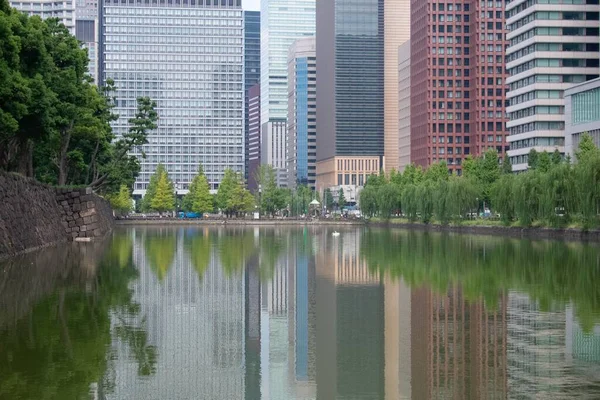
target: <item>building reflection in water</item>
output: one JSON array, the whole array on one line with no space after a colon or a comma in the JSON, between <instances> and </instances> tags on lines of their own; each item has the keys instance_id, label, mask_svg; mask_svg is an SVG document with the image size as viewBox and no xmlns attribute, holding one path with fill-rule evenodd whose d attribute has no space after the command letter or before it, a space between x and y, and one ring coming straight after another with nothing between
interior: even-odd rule
<instances>
[{"instance_id":1,"label":"building reflection in water","mask_svg":"<svg viewBox=\"0 0 600 400\"><path fill-rule=\"evenodd\" d=\"M599 380L600 374L589 366L600 361L600 332L585 335L577 323L572 308L540 311L538 304L519 292L500 292L494 305L472 296L467 299L458 283L443 291L435 290L425 284L418 286L380 270L371 270L361 253L361 230L349 230L334 238L327 229L302 228L274 230L254 229L232 232L226 229L175 230L175 237L150 229L134 229L134 260L140 275L133 289L137 303L141 304L140 318L159 357L153 377L139 380L134 364L119 356L115 372L118 398L305 399L487 399L530 398L543 393L543 398L564 398ZM121 354L130 350L115 338L113 345Z\"/></svg>"}]
</instances>

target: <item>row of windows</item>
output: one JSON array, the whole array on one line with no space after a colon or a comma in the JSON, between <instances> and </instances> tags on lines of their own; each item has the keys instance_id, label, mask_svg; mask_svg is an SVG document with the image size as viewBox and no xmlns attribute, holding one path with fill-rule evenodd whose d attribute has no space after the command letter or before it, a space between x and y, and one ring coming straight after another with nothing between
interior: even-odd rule
<instances>
[{"instance_id":1,"label":"row of windows","mask_svg":"<svg viewBox=\"0 0 600 400\"><path fill-rule=\"evenodd\" d=\"M443 25L433 25L432 28L432 32L435 33L469 33L470 29L469 25L458 25L454 26L450 25L447 26Z\"/></svg>"},{"instance_id":2,"label":"row of windows","mask_svg":"<svg viewBox=\"0 0 600 400\"><path fill-rule=\"evenodd\" d=\"M180 64L154 63L116 63L108 62L104 64L107 71L113 70L134 71L194 71L198 71L202 70L201 64ZM241 57L219 56L201 56L198 60L199 63L226 63L239 64Z\"/></svg>"},{"instance_id":3,"label":"row of windows","mask_svg":"<svg viewBox=\"0 0 600 400\"><path fill-rule=\"evenodd\" d=\"M209 28L189 28L146 26L112 26L105 26L104 31L105 34L116 33L126 33L132 35L173 35L196 36L236 36L241 37L241 29Z\"/></svg>"},{"instance_id":4,"label":"row of windows","mask_svg":"<svg viewBox=\"0 0 600 400\"><path fill-rule=\"evenodd\" d=\"M240 135L240 130L214 129L207 130L207 129L200 128L198 129L188 130L179 129L175 131L166 132L166 135L161 136L151 135L148 138L149 145L202 145L242 145L242 137L225 137L228 135ZM164 146L160 146L160 151L165 152L167 151ZM194 137L187 137L186 135L194 135Z\"/></svg>"},{"instance_id":5,"label":"row of windows","mask_svg":"<svg viewBox=\"0 0 600 400\"><path fill-rule=\"evenodd\" d=\"M218 92L208 88L194 91L160 90L156 91L142 90L131 90L123 89L119 95L120 99L117 101L125 101L124 98L129 98L130 103L125 103L124 107L129 107L133 108L137 107L135 100L139 97L147 96L152 98L159 102L159 107L180 107L184 105L191 107L203 107L199 104L193 101L203 99L226 100L238 100L243 98L242 92ZM223 102L216 102L211 106L215 108L239 108L237 107L225 106ZM200 87L203 85L195 85L194 86ZM173 101L168 99L179 99ZM118 88L121 85L117 84ZM210 106L206 105L205 108ZM190 99L188 103L187 99Z\"/></svg>"},{"instance_id":6,"label":"row of windows","mask_svg":"<svg viewBox=\"0 0 600 400\"><path fill-rule=\"evenodd\" d=\"M460 47L453 48L451 47L443 48L445 47L436 48L438 47L432 47L431 50L431 54L436 54L443 55L445 54L450 55L457 54L455 55L460 55L464 52L465 55L469 55L470 51L469 47L460 48Z\"/></svg>"},{"instance_id":7,"label":"row of windows","mask_svg":"<svg viewBox=\"0 0 600 400\"><path fill-rule=\"evenodd\" d=\"M104 34L106 46L112 43L122 43L135 44L140 43L155 44L165 44L184 45L188 44L197 45L208 45L218 43L223 40L232 38L241 40L241 36L235 31L227 30L227 34L213 35L213 37L172 36L140 35L128 35Z\"/></svg>"},{"instance_id":8,"label":"row of windows","mask_svg":"<svg viewBox=\"0 0 600 400\"><path fill-rule=\"evenodd\" d=\"M548 59L538 58L509 69L509 74L512 76L537 67L559 68L564 67L570 68L574 67L587 68L596 68L600 66L600 60L596 59Z\"/></svg>"},{"instance_id":9,"label":"row of windows","mask_svg":"<svg viewBox=\"0 0 600 400\"><path fill-rule=\"evenodd\" d=\"M585 92L574 94L572 97L572 124L579 124L600 121L600 88L596 88Z\"/></svg>"},{"instance_id":10,"label":"row of windows","mask_svg":"<svg viewBox=\"0 0 600 400\"><path fill-rule=\"evenodd\" d=\"M462 44L462 43L464 39L464 44L469 44L470 40L469 36L465 36L463 37L459 36L453 37L455 36L437 36L433 35L435 36L431 36L431 43L434 44L438 44L436 43L443 44L451 44L455 43L458 44Z\"/></svg>"},{"instance_id":11,"label":"row of windows","mask_svg":"<svg viewBox=\"0 0 600 400\"><path fill-rule=\"evenodd\" d=\"M463 116L465 121L470 119L470 113L457 113L447 112L449 113L441 112L432 112L431 116L433 120L463 120Z\"/></svg>"},{"instance_id":12,"label":"row of windows","mask_svg":"<svg viewBox=\"0 0 600 400\"><path fill-rule=\"evenodd\" d=\"M511 106L536 99L561 99L563 96L563 90L537 90L521 94L523 95L516 96L510 99L509 103Z\"/></svg>"},{"instance_id":13,"label":"row of windows","mask_svg":"<svg viewBox=\"0 0 600 400\"><path fill-rule=\"evenodd\" d=\"M451 23L452 22L470 22L470 18L469 14L446 14L448 15L442 14L435 14L431 15L433 23L440 22L440 23L447 22Z\"/></svg>"},{"instance_id":14,"label":"row of windows","mask_svg":"<svg viewBox=\"0 0 600 400\"><path fill-rule=\"evenodd\" d=\"M522 18L507 26L508 30L515 30L536 20L566 20L570 21L597 20L599 19L599 12L571 12L563 11L565 12L551 11L539 11L530 14Z\"/></svg>"},{"instance_id":15,"label":"row of windows","mask_svg":"<svg viewBox=\"0 0 600 400\"><path fill-rule=\"evenodd\" d=\"M531 7L536 4L564 4L575 5L594 4L598 4L597 0L528 0L510 10L506 13L506 17L510 18L518 14L526 9Z\"/></svg>"},{"instance_id":16,"label":"row of windows","mask_svg":"<svg viewBox=\"0 0 600 400\"><path fill-rule=\"evenodd\" d=\"M434 123L431 125L432 129L432 133L470 133L470 124L464 124L458 123L454 124L450 123ZM464 139L464 143L469 145L469 137L465 135ZM464 132L463 131L464 128Z\"/></svg>"},{"instance_id":17,"label":"row of windows","mask_svg":"<svg viewBox=\"0 0 600 400\"><path fill-rule=\"evenodd\" d=\"M237 119L204 119L182 118L162 118L159 123L159 130L157 136L161 132L160 127L184 127L188 126L193 127L243 127L243 118ZM118 132L120 134L127 132L129 125L127 121L123 120L123 116L119 109L115 111L122 117L116 122L115 122L113 126Z\"/></svg>"},{"instance_id":18,"label":"row of windows","mask_svg":"<svg viewBox=\"0 0 600 400\"><path fill-rule=\"evenodd\" d=\"M511 39L510 40L510 46L514 46L524 41L537 36L599 36L599 28L568 27L539 27L527 31Z\"/></svg>"},{"instance_id":19,"label":"row of windows","mask_svg":"<svg viewBox=\"0 0 600 400\"><path fill-rule=\"evenodd\" d=\"M198 47L194 53L186 55L174 54L166 54L157 52L143 54L127 53L105 53L105 59L109 61L148 62L190 63L205 62L212 62L213 57L220 57L216 54L242 54L242 47L214 47ZM200 70L200 68L195 68L192 70Z\"/></svg>"},{"instance_id":20,"label":"row of windows","mask_svg":"<svg viewBox=\"0 0 600 400\"><path fill-rule=\"evenodd\" d=\"M599 43L537 43L528 46L507 56L505 61L510 62L537 51L552 52L560 51L577 52L599 52Z\"/></svg>"},{"instance_id":21,"label":"row of windows","mask_svg":"<svg viewBox=\"0 0 600 400\"><path fill-rule=\"evenodd\" d=\"M509 116L510 120L514 120L523 118L535 115L548 115L546 114L555 115L560 115L564 114L564 106L535 106L533 107L529 107L510 113L509 112Z\"/></svg>"},{"instance_id":22,"label":"row of windows","mask_svg":"<svg viewBox=\"0 0 600 400\"><path fill-rule=\"evenodd\" d=\"M459 110L463 108L464 105L464 109L470 109L470 103L468 102L434 102L436 101L432 102L433 109L455 109Z\"/></svg>"},{"instance_id":23,"label":"row of windows","mask_svg":"<svg viewBox=\"0 0 600 400\"><path fill-rule=\"evenodd\" d=\"M515 141L510 143L510 150L514 150L531 147L538 146L564 146L564 138L556 138L550 137L552 138L542 137L535 137L537 138L532 138Z\"/></svg>"},{"instance_id":24,"label":"row of windows","mask_svg":"<svg viewBox=\"0 0 600 400\"><path fill-rule=\"evenodd\" d=\"M594 79L598 77L598 75L569 75L547 74L540 74L527 77L514 82L510 84L510 90L513 91L518 89L524 87L537 83L579 83L584 82L588 80Z\"/></svg>"},{"instance_id":25,"label":"row of windows","mask_svg":"<svg viewBox=\"0 0 600 400\"><path fill-rule=\"evenodd\" d=\"M448 143L449 144L462 144L463 142L463 137L461 136L432 136L432 143L435 144L439 143L442 144ZM469 136L465 137L465 143L468 144L469 142L468 137Z\"/></svg>"},{"instance_id":26,"label":"row of windows","mask_svg":"<svg viewBox=\"0 0 600 400\"><path fill-rule=\"evenodd\" d=\"M438 91L434 90L433 92L432 90L432 97L435 98L464 98L470 98L470 92L468 91L455 91L457 92L451 91Z\"/></svg>"},{"instance_id":27,"label":"row of windows","mask_svg":"<svg viewBox=\"0 0 600 400\"><path fill-rule=\"evenodd\" d=\"M112 26L117 24L130 26L133 25L141 25L188 26L210 26L221 27L241 26L241 19L207 18L183 18L179 17L169 18L151 18L139 16L125 17L112 17L108 16L103 19L106 26Z\"/></svg>"},{"instance_id":28,"label":"row of windows","mask_svg":"<svg viewBox=\"0 0 600 400\"><path fill-rule=\"evenodd\" d=\"M444 87L452 88L453 87L465 87L470 87L470 81L468 80L433 80L432 85L434 88L437 87L443 88Z\"/></svg>"},{"instance_id":29,"label":"row of windows","mask_svg":"<svg viewBox=\"0 0 600 400\"><path fill-rule=\"evenodd\" d=\"M226 147L210 145L204 146L196 146L192 147L180 146L144 146L143 149L145 153L149 155L154 154L162 155L179 154L220 154L224 155L233 154L241 154L243 151L243 146L239 145Z\"/></svg>"},{"instance_id":30,"label":"row of windows","mask_svg":"<svg viewBox=\"0 0 600 400\"><path fill-rule=\"evenodd\" d=\"M434 3L432 5L432 10L435 11L463 11L467 12L471 9L469 4L464 4L464 8L463 9L463 4L451 4L453 3L447 4L442 3L438 4Z\"/></svg>"},{"instance_id":31,"label":"row of windows","mask_svg":"<svg viewBox=\"0 0 600 400\"><path fill-rule=\"evenodd\" d=\"M105 15L134 15L157 16L170 16L193 17L233 18L242 18L242 11L232 10L218 10L196 9L185 8L187 9L167 8L131 7L115 7L107 6L104 11Z\"/></svg>"},{"instance_id":32,"label":"row of windows","mask_svg":"<svg viewBox=\"0 0 600 400\"><path fill-rule=\"evenodd\" d=\"M193 46L185 46L177 45L173 46L161 45L149 45L127 44L108 44L104 47L106 52L145 53L178 53L191 54L199 52L201 50L205 51L213 46L224 46L228 45L233 47L242 45L242 38L238 37L228 38L198 38L198 40L193 43ZM212 46L210 47L203 47L205 46Z\"/></svg>"},{"instance_id":33,"label":"row of windows","mask_svg":"<svg viewBox=\"0 0 600 400\"><path fill-rule=\"evenodd\" d=\"M167 91L175 89L182 90L185 94L184 98L200 98L199 93L192 93L193 89L198 89L198 81L203 80L202 78L207 79L204 77L194 77L196 82L155 82L144 81L146 82L138 81L119 81L117 85L118 90L136 89L139 90L145 89L146 90L162 90ZM209 102L200 102L199 106L206 106L213 103ZM209 95L205 95L204 98L213 98L214 93ZM232 96L232 97L241 99L241 95ZM231 79L229 80L239 82L239 79Z\"/></svg>"},{"instance_id":34,"label":"row of windows","mask_svg":"<svg viewBox=\"0 0 600 400\"><path fill-rule=\"evenodd\" d=\"M546 122L542 121L532 122L509 128L509 135L515 135L525 133L533 131L543 131L547 130L560 131L564 131L565 127L564 122L558 121L550 121Z\"/></svg>"},{"instance_id":35,"label":"row of windows","mask_svg":"<svg viewBox=\"0 0 600 400\"><path fill-rule=\"evenodd\" d=\"M452 77L453 75L460 78L463 74L463 69L446 69L448 70L440 69L432 69L432 74L435 78L436 76L443 77L445 76ZM468 69L464 69L464 76L469 78L470 74L470 70Z\"/></svg>"}]
</instances>

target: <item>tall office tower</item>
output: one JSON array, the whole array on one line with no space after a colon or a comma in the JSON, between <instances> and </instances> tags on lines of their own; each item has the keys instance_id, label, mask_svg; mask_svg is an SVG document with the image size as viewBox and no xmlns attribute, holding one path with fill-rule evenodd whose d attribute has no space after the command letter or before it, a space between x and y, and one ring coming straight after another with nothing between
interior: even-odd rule
<instances>
[{"instance_id":1,"label":"tall office tower","mask_svg":"<svg viewBox=\"0 0 600 400\"><path fill-rule=\"evenodd\" d=\"M316 48L315 37L296 40L290 48L288 60L288 94L287 155L288 187L295 189L297 185L307 185L314 190L316 181Z\"/></svg>"},{"instance_id":2,"label":"tall office tower","mask_svg":"<svg viewBox=\"0 0 600 400\"><path fill-rule=\"evenodd\" d=\"M278 184L284 187L287 183L286 162L286 131L288 94L287 89L287 68L288 50L294 40L304 37L310 37L315 35L315 0L261 0L261 137L265 139L263 146L266 150L262 155L262 163L271 165L277 169Z\"/></svg>"},{"instance_id":3,"label":"tall office tower","mask_svg":"<svg viewBox=\"0 0 600 400\"><path fill-rule=\"evenodd\" d=\"M75 34L76 17L75 6L75 0L53 1L55 0L29 0L21 1L9 0L10 6L30 16L36 15L41 17L42 19L53 18L58 18L69 30L71 34Z\"/></svg>"},{"instance_id":4,"label":"tall office tower","mask_svg":"<svg viewBox=\"0 0 600 400\"><path fill-rule=\"evenodd\" d=\"M504 60L504 50L506 45L503 7L504 1L487 1L465 0L449 3L430 0L412 0L411 83L411 161L425 167L435 162L445 161L450 169L460 174L463 159L470 154L478 156L490 148L496 149L501 156L506 149L506 119L505 110L506 92Z\"/></svg>"},{"instance_id":5,"label":"tall office tower","mask_svg":"<svg viewBox=\"0 0 600 400\"><path fill-rule=\"evenodd\" d=\"M526 170L528 166L528 155L531 150L552 152L557 149L564 154L564 136L565 124L563 91L574 84L597 78L599 74L599 8L597 0L563 1L546 4L534 4L530 1L518 0L506 4L506 12L509 46L506 52L509 90L508 122L510 147L509 154L514 171Z\"/></svg>"},{"instance_id":6,"label":"tall office tower","mask_svg":"<svg viewBox=\"0 0 600 400\"><path fill-rule=\"evenodd\" d=\"M76 17L75 24L75 36L82 42L84 47L88 50L89 62L88 67L89 73L93 78L96 83L99 83L98 76L98 35L99 31L98 26L98 19L99 15L98 4L98 0L85 0L77 2L75 13Z\"/></svg>"},{"instance_id":7,"label":"tall office tower","mask_svg":"<svg viewBox=\"0 0 600 400\"><path fill-rule=\"evenodd\" d=\"M405 167L411 163L410 153L411 149L411 127L410 122L411 111L410 107L411 95L411 79L410 75L411 69L411 61L410 57L411 49L410 39L399 47L398 72L399 112L398 116L399 120L398 125L398 156L399 160L398 171L404 171Z\"/></svg>"},{"instance_id":8,"label":"tall office tower","mask_svg":"<svg viewBox=\"0 0 600 400\"><path fill-rule=\"evenodd\" d=\"M363 186L368 176L379 173L384 167L384 137L389 133L395 147L392 153L395 158L394 167L398 165L398 46L409 37L408 14L402 15L408 4L403 1L361 0L353 1L321 2L317 3L317 55L318 63L317 86L317 188L320 192L331 186Z\"/></svg>"},{"instance_id":9,"label":"tall office tower","mask_svg":"<svg viewBox=\"0 0 600 400\"><path fill-rule=\"evenodd\" d=\"M243 174L244 164L244 105L243 20L241 0L218 1L202 0L158 1L139 3L133 1L105 0L102 6L102 81L113 79L117 87L117 106L115 111L121 117L112 125L117 137L129 130L128 120L136 113L136 99L141 96L148 96L157 102L158 128L149 135L149 143L132 153L138 157L144 152L147 156L139 159L142 169L134 188L134 195L143 195L158 163L164 164L179 194L184 194L201 164L212 189L216 190L227 167Z\"/></svg>"},{"instance_id":10,"label":"tall office tower","mask_svg":"<svg viewBox=\"0 0 600 400\"><path fill-rule=\"evenodd\" d=\"M244 79L245 101L245 110L244 114L245 120L244 124L245 132L244 138L245 148L245 166L244 170L246 182L250 180L249 171L249 98L248 91L251 87L260 82L260 12L256 11L244 11L244 67L245 75Z\"/></svg>"},{"instance_id":11,"label":"tall office tower","mask_svg":"<svg viewBox=\"0 0 600 400\"><path fill-rule=\"evenodd\" d=\"M345 2L318 2L317 7L317 57L319 61L319 72L317 76L317 187L321 193L325 188L337 185L364 185L367 176L383 168L384 137L384 0L363 0L352 4Z\"/></svg>"},{"instance_id":12,"label":"tall office tower","mask_svg":"<svg viewBox=\"0 0 600 400\"><path fill-rule=\"evenodd\" d=\"M261 163L261 157L260 116L260 84L256 84L247 90L248 102L248 140L247 144L248 152L248 189L254 191L258 188L258 184L256 181L256 175Z\"/></svg>"},{"instance_id":13,"label":"tall office tower","mask_svg":"<svg viewBox=\"0 0 600 400\"><path fill-rule=\"evenodd\" d=\"M384 157L384 171L400 170L399 145L399 97L402 95L399 90L399 55L398 50L401 45L410 39L410 0L385 0L384 5Z\"/></svg>"}]
</instances>

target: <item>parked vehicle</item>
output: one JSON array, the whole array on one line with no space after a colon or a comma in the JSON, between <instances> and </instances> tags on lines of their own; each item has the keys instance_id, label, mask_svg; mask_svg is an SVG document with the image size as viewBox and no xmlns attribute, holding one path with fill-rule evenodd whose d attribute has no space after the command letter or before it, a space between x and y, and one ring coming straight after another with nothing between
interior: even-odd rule
<instances>
[{"instance_id":1,"label":"parked vehicle","mask_svg":"<svg viewBox=\"0 0 600 400\"><path fill-rule=\"evenodd\" d=\"M179 212L179 216L177 216L181 219L201 219L203 216L203 214L201 213L187 212Z\"/></svg>"}]
</instances>

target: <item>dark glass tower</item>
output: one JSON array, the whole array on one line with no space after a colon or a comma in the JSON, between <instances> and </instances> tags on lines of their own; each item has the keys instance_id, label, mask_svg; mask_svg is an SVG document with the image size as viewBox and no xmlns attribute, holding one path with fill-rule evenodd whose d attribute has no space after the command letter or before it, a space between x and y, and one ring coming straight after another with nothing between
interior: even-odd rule
<instances>
[{"instance_id":1,"label":"dark glass tower","mask_svg":"<svg viewBox=\"0 0 600 400\"><path fill-rule=\"evenodd\" d=\"M244 11L244 25L245 31L244 35L245 77L245 164L245 177L248 181L249 161L249 102L248 91L250 87L260 82L260 11Z\"/></svg>"},{"instance_id":2,"label":"dark glass tower","mask_svg":"<svg viewBox=\"0 0 600 400\"><path fill-rule=\"evenodd\" d=\"M346 1L317 2L317 58L318 62L317 87L317 129L318 135L317 160L321 161L336 156L383 156L384 148L384 0L346 0Z\"/></svg>"}]
</instances>

